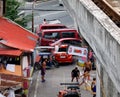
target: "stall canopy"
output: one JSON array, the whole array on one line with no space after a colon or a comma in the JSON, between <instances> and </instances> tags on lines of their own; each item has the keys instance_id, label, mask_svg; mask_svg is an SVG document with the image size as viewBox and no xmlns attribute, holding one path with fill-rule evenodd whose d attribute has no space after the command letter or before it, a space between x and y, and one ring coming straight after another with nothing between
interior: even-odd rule
<instances>
[{"instance_id":1,"label":"stall canopy","mask_svg":"<svg viewBox=\"0 0 120 97\"><path fill-rule=\"evenodd\" d=\"M10 58L9 57L13 56L14 59L14 56L18 58L17 60L19 60L20 57L22 53L26 52L30 53L28 52L33 52L34 49L36 45L37 39L38 41L38 36L27 30L18 25L10 20L3 17L0 17L0 58L4 58L4 59L7 58L6 60ZM8 87L15 86L21 84L21 81L22 83L24 79L23 78L23 74L22 65L14 63L10 63L5 67L3 66L6 66L1 63L0 64L0 90L6 88L10 88ZM10 59L11 61L11 58ZM0 59L1 60L3 59Z\"/></svg>"},{"instance_id":2,"label":"stall canopy","mask_svg":"<svg viewBox=\"0 0 120 97\"><path fill-rule=\"evenodd\" d=\"M13 56L19 56L23 53L22 52L21 50L11 49L1 49L0 47L0 55L8 56L6 55Z\"/></svg>"},{"instance_id":3,"label":"stall canopy","mask_svg":"<svg viewBox=\"0 0 120 97\"><path fill-rule=\"evenodd\" d=\"M31 52L33 51L35 46L38 39L38 36L23 28L10 20L2 17L0 17L0 43L1 43L7 46L19 49L20 50L22 50L28 52L30 51Z\"/></svg>"}]
</instances>

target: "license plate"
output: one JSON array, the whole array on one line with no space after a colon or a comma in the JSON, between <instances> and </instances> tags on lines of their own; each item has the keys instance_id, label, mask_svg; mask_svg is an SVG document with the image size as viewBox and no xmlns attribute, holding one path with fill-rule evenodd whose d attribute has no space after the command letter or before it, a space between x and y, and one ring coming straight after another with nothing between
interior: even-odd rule
<instances>
[{"instance_id":1,"label":"license plate","mask_svg":"<svg viewBox=\"0 0 120 97\"><path fill-rule=\"evenodd\" d=\"M67 58L64 56L60 56L60 58Z\"/></svg>"}]
</instances>

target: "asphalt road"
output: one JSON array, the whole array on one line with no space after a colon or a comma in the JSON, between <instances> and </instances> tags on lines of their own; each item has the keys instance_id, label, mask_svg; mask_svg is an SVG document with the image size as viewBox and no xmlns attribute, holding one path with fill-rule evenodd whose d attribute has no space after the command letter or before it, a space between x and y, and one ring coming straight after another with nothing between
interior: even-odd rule
<instances>
[{"instance_id":1,"label":"asphalt road","mask_svg":"<svg viewBox=\"0 0 120 97\"><path fill-rule=\"evenodd\" d=\"M33 79L31 84L28 97L57 97L57 95L59 91L59 90L67 88L65 86L61 86L60 83L65 82L71 82L71 75L70 77L71 71L76 65L70 65L66 64L68 65L62 65L58 68L53 68L46 71L46 75L45 77L46 81L43 83L41 82L41 78L40 71L36 71L33 75ZM81 97L92 97L92 95L90 91L86 90L85 89L84 83L80 88L81 92ZM95 75L96 74L95 71L92 71L91 74L91 81L89 81L89 84L91 83L92 79ZM80 66L79 69L82 73L83 71L81 67ZM81 79L79 79L79 82L81 82ZM87 86L90 88L89 85ZM75 83L75 80L74 81Z\"/></svg>"},{"instance_id":2,"label":"asphalt road","mask_svg":"<svg viewBox=\"0 0 120 97\"><path fill-rule=\"evenodd\" d=\"M64 89L67 87L61 86L60 85L61 82L70 82L71 80L71 74L70 76L71 71L75 66L76 65L71 65L65 64L67 65L61 66L58 68L54 68L46 71L46 77L45 75L46 82L44 83L41 82L41 78L40 71L37 71L33 74L31 83L29 91L28 97L57 97L59 90ZM75 24L74 23L72 19L69 15L64 8L64 7L59 6L58 1L56 0L50 0L52 1L41 3L39 3L35 4L34 17L34 27L38 26L43 20L45 17L48 20L52 20L57 19L61 21L61 23L65 24L66 26L71 27ZM81 97L92 97L92 95L90 91L86 91L84 88L84 85L80 87L81 93ZM32 3L30 2L31 3L26 3L28 4L24 6L26 9L26 14L31 14L31 7ZM91 80L94 75L95 77L95 71L92 71L91 74L92 78L91 76ZM31 23L32 22L28 23L28 26L31 27ZM79 68L81 71L83 73L82 68ZM48 11L48 9L50 10L52 11ZM79 81L81 82L81 78ZM89 84L91 82L90 80ZM44 8L44 12L43 10Z\"/></svg>"},{"instance_id":3,"label":"asphalt road","mask_svg":"<svg viewBox=\"0 0 120 97\"><path fill-rule=\"evenodd\" d=\"M64 7L65 6L59 6L58 0L47 0L49 1L45 0L48 2L36 2L35 1L33 10L34 18L34 29L40 25L38 24L41 24L42 23L44 18L49 21L54 20L58 19L56 20L58 20L63 24L69 27L73 27L74 26L74 22L73 20L68 13ZM32 13L32 8L33 2L26 2L25 5L20 7L20 10L25 12L25 15L31 15ZM27 26L27 28L31 29L32 27L32 22L30 21Z\"/></svg>"}]
</instances>

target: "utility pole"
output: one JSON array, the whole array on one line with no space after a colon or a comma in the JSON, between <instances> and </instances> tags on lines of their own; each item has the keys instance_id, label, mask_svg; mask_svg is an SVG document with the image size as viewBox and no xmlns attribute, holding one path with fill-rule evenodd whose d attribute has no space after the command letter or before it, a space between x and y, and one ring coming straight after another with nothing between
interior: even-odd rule
<instances>
[{"instance_id":1,"label":"utility pole","mask_svg":"<svg viewBox=\"0 0 120 97\"><path fill-rule=\"evenodd\" d=\"M33 0L32 9L32 32L34 32L34 2Z\"/></svg>"},{"instance_id":2,"label":"utility pole","mask_svg":"<svg viewBox=\"0 0 120 97\"><path fill-rule=\"evenodd\" d=\"M0 16L3 16L4 9L4 5L2 4L4 4L3 1L4 0L0 0Z\"/></svg>"},{"instance_id":3,"label":"utility pole","mask_svg":"<svg viewBox=\"0 0 120 97\"><path fill-rule=\"evenodd\" d=\"M3 0L3 15L5 15L6 11L6 0Z\"/></svg>"}]
</instances>

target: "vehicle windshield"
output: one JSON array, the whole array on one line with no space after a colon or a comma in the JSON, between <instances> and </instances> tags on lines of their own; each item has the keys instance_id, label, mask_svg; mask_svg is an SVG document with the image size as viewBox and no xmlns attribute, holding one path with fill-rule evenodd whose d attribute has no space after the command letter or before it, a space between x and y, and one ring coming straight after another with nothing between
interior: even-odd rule
<instances>
[{"instance_id":1,"label":"vehicle windshield","mask_svg":"<svg viewBox=\"0 0 120 97\"><path fill-rule=\"evenodd\" d=\"M58 52L66 52L67 50L67 48L59 48Z\"/></svg>"}]
</instances>

